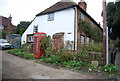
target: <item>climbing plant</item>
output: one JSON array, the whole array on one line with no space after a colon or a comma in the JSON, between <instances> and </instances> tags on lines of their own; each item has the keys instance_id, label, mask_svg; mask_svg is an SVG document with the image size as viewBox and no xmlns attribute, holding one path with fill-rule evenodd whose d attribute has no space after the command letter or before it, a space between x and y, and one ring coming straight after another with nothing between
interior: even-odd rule
<instances>
[{"instance_id":1,"label":"climbing plant","mask_svg":"<svg viewBox=\"0 0 120 81\"><path fill-rule=\"evenodd\" d=\"M78 24L78 28L79 32L82 32L88 35L93 39L97 41L101 41L102 39L102 34L98 28L93 28L90 23L89 23L85 21L80 19Z\"/></svg>"}]
</instances>

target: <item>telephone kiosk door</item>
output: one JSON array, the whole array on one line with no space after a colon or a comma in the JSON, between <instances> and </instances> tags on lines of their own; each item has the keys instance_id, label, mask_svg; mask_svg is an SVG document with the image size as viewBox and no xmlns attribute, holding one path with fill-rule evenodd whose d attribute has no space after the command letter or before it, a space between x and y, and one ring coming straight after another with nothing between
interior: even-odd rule
<instances>
[{"instance_id":1,"label":"telephone kiosk door","mask_svg":"<svg viewBox=\"0 0 120 81\"><path fill-rule=\"evenodd\" d=\"M43 54L43 50L42 52L40 45L40 41L42 37L47 36L45 33L38 32L34 34L33 49L34 57L39 59L42 55Z\"/></svg>"}]
</instances>

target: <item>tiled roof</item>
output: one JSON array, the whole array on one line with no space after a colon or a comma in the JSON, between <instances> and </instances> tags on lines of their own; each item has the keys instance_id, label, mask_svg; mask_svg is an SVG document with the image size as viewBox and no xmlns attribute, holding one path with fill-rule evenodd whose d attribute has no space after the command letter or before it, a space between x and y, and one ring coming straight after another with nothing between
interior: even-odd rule
<instances>
[{"instance_id":1,"label":"tiled roof","mask_svg":"<svg viewBox=\"0 0 120 81\"><path fill-rule=\"evenodd\" d=\"M71 0L62 0L58 2L45 10L36 15L37 16L44 14L49 13L56 11L57 11L68 8L78 5L73 1Z\"/></svg>"},{"instance_id":2,"label":"tiled roof","mask_svg":"<svg viewBox=\"0 0 120 81\"><path fill-rule=\"evenodd\" d=\"M12 21L8 20L10 19L2 16L0 16L0 24L6 26L7 27L9 25L16 27L10 22Z\"/></svg>"}]
</instances>

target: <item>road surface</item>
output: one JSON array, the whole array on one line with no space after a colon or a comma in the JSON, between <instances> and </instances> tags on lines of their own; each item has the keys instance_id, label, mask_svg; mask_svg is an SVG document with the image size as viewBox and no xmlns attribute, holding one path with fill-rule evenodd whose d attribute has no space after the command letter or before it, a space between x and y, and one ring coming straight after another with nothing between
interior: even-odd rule
<instances>
[{"instance_id":1,"label":"road surface","mask_svg":"<svg viewBox=\"0 0 120 81\"><path fill-rule=\"evenodd\" d=\"M95 78L88 75L80 74L64 69L60 68L61 69L57 69L50 67L40 64L36 63L32 60L28 60L21 58L15 56L7 53L6 52L2 52L1 54L0 52L0 58L2 55L2 73L3 78L8 79L91 79Z\"/></svg>"}]
</instances>

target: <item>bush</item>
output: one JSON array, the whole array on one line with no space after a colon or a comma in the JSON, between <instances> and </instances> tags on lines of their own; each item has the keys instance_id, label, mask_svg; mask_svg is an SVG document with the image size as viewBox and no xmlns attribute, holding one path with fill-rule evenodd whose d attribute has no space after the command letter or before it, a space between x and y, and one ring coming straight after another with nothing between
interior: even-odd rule
<instances>
[{"instance_id":1,"label":"bush","mask_svg":"<svg viewBox=\"0 0 120 81\"><path fill-rule=\"evenodd\" d=\"M41 59L42 61L47 63L58 64L57 60L58 56L52 55L49 57L42 56Z\"/></svg>"},{"instance_id":2,"label":"bush","mask_svg":"<svg viewBox=\"0 0 120 81\"><path fill-rule=\"evenodd\" d=\"M108 74L113 76L114 74L115 76L118 70L118 68L112 64L107 64L109 65L106 65L103 67L102 68L103 71L108 73Z\"/></svg>"},{"instance_id":3,"label":"bush","mask_svg":"<svg viewBox=\"0 0 120 81\"><path fill-rule=\"evenodd\" d=\"M73 60L74 55L72 54L73 53L68 50L66 50L62 52L59 54L59 56L57 60L58 62L62 62L66 61L67 62L71 60Z\"/></svg>"},{"instance_id":4,"label":"bush","mask_svg":"<svg viewBox=\"0 0 120 81\"><path fill-rule=\"evenodd\" d=\"M102 52L102 48L101 44L94 44L92 45L84 45L82 48L82 50L85 50L91 52Z\"/></svg>"},{"instance_id":5,"label":"bush","mask_svg":"<svg viewBox=\"0 0 120 81\"><path fill-rule=\"evenodd\" d=\"M90 62L90 55L87 51L83 50L80 51L76 54L74 55L74 59L78 61L82 61L88 63Z\"/></svg>"},{"instance_id":6,"label":"bush","mask_svg":"<svg viewBox=\"0 0 120 81\"><path fill-rule=\"evenodd\" d=\"M32 44L28 43L26 43L21 46L21 50L22 50L27 53L32 53Z\"/></svg>"},{"instance_id":7,"label":"bush","mask_svg":"<svg viewBox=\"0 0 120 81\"><path fill-rule=\"evenodd\" d=\"M86 64L84 62L80 61L70 60L72 61L64 62L63 61L63 65L68 68L78 69L78 70L82 68L80 67L82 67Z\"/></svg>"},{"instance_id":8,"label":"bush","mask_svg":"<svg viewBox=\"0 0 120 81\"><path fill-rule=\"evenodd\" d=\"M32 53L27 53L20 49L14 49L10 50L7 52L17 56L28 59L34 59L34 54Z\"/></svg>"}]
</instances>

